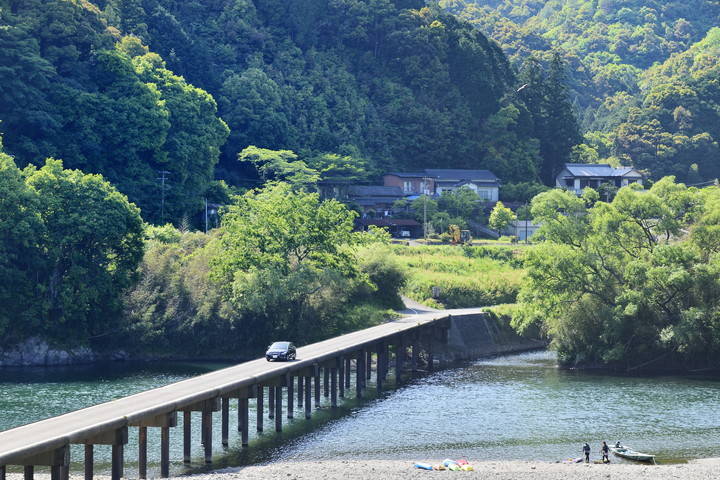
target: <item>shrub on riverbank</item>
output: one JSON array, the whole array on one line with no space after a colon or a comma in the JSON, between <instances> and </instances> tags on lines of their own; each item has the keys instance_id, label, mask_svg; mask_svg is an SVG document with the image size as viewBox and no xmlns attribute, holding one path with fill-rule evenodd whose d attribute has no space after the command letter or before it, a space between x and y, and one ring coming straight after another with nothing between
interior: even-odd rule
<instances>
[{"instance_id":1,"label":"shrub on riverbank","mask_svg":"<svg viewBox=\"0 0 720 480\"><path fill-rule=\"evenodd\" d=\"M522 263L523 250L504 246L423 246L419 247L394 247L400 261L408 269L408 281L402 292L414 300L422 302L433 301L434 306L443 306L447 308L463 308L514 302L518 293L523 274ZM432 299L434 287L438 287L440 296L436 299Z\"/></svg>"}]
</instances>

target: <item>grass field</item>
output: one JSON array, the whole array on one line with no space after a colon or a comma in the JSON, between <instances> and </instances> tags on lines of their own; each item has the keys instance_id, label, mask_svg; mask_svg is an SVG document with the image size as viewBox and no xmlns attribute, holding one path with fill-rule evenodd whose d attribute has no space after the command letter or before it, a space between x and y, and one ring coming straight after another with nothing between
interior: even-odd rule
<instances>
[{"instance_id":1,"label":"grass field","mask_svg":"<svg viewBox=\"0 0 720 480\"><path fill-rule=\"evenodd\" d=\"M524 274L522 258L525 246L457 246L439 245L437 246L396 246L392 249L408 272L408 280L403 290L404 294L415 300L437 308L462 308L514 303ZM439 295L433 299L433 287L439 287Z\"/></svg>"}]
</instances>

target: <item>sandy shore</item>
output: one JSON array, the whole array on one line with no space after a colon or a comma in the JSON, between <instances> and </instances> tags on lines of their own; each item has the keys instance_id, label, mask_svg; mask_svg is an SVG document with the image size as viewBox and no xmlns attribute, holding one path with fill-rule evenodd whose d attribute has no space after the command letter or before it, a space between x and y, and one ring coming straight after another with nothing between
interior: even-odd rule
<instances>
[{"instance_id":1,"label":"sandy shore","mask_svg":"<svg viewBox=\"0 0 720 480\"><path fill-rule=\"evenodd\" d=\"M414 461L389 461L385 460L359 461L279 462L231 469L183 478L187 480L261 480L274 479L297 480L356 479L365 480L404 479L463 478L478 478L498 480L549 479L611 480L672 479L688 480L693 479L720 479L720 459L711 459L695 460L686 464L660 465L624 464L570 464L542 462L498 461L471 462L474 468L473 472L437 471L421 470L413 466ZM444 459L418 459L418 461L429 463L439 463Z\"/></svg>"}]
</instances>

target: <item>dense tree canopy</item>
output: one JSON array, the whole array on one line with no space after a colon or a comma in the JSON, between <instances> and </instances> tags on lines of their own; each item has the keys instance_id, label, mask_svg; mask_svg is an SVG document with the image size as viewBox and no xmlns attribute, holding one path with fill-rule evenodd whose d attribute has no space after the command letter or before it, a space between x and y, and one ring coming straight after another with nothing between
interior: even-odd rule
<instances>
[{"instance_id":1,"label":"dense tree canopy","mask_svg":"<svg viewBox=\"0 0 720 480\"><path fill-rule=\"evenodd\" d=\"M607 365L622 369L642 367L698 368L716 366L720 337L719 311L720 275L716 228L719 191L715 186L703 189L687 188L667 176L647 191L629 187L622 188L611 203L598 201L598 195L588 189L582 199L562 190L554 190L539 195L532 202L533 218L544 222L537 235L545 238L545 243L530 251L527 260L528 274L520 296L523 307L515 322L522 327L537 322L545 327L565 364L591 366Z\"/></svg>"},{"instance_id":2,"label":"dense tree canopy","mask_svg":"<svg viewBox=\"0 0 720 480\"><path fill-rule=\"evenodd\" d=\"M41 334L66 339L70 342L84 343L117 327L121 309L120 294L132 283L143 252L142 225L138 209L99 175L86 175L76 170L64 170L61 161L49 159L42 168L29 167L22 173L7 155L0 153L0 194L4 213L0 222L1 248L0 273L3 279L0 295L3 307L0 311L0 335L22 336L30 334Z\"/></svg>"}]
</instances>

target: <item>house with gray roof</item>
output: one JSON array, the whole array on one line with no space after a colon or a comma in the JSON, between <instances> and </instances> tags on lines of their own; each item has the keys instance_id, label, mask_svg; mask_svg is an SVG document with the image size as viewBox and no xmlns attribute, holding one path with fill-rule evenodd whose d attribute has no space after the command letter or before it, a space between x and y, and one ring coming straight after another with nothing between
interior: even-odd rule
<instances>
[{"instance_id":1,"label":"house with gray roof","mask_svg":"<svg viewBox=\"0 0 720 480\"><path fill-rule=\"evenodd\" d=\"M556 183L556 187L566 189L580 196L586 186L596 189L603 184L608 184L620 188L627 186L633 183L638 183L642 185L643 175L632 167L613 167L608 164L584 164L566 163L564 167L555 177Z\"/></svg>"},{"instance_id":2,"label":"house with gray roof","mask_svg":"<svg viewBox=\"0 0 720 480\"><path fill-rule=\"evenodd\" d=\"M411 196L424 194L431 195L441 195L443 191L452 191L464 187L472 190L485 200L494 202L498 201L500 184L498 178L488 170L452 169L426 169L421 173L399 173L393 172L383 175L384 186L396 186L402 188L405 195Z\"/></svg>"},{"instance_id":3,"label":"house with gray roof","mask_svg":"<svg viewBox=\"0 0 720 480\"><path fill-rule=\"evenodd\" d=\"M454 169L425 169L426 173L435 179L435 193L440 196L443 191L452 191L461 188L469 188L478 194L481 199L493 202L497 202L499 198L499 191L500 185L498 177L488 170Z\"/></svg>"},{"instance_id":4,"label":"house with gray roof","mask_svg":"<svg viewBox=\"0 0 720 480\"><path fill-rule=\"evenodd\" d=\"M405 197L401 188L397 186L353 186L349 187L347 195L349 200L360 206L364 217L369 215L373 217L383 217L389 214L395 201Z\"/></svg>"}]
</instances>

